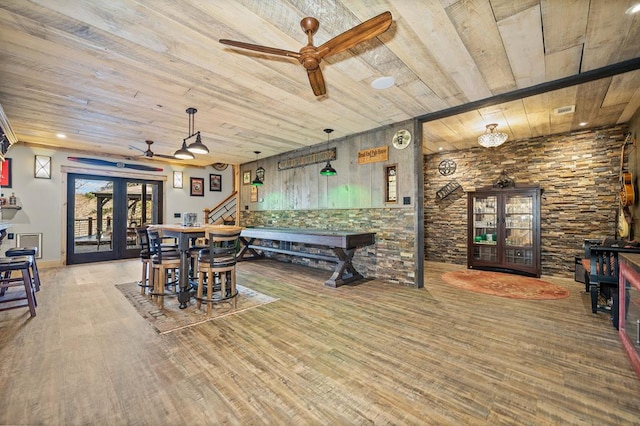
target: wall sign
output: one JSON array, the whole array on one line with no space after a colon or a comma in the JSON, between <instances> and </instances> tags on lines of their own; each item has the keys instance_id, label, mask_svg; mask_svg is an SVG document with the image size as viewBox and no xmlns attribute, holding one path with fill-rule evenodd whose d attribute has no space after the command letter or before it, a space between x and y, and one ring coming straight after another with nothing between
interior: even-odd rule
<instances>
[{"instance_id":1,"label":"wall sign","mask_svg":"<svg viewBox=\"0 0 640 426\"><path fill-rule=\"evenodd\" d=\"M461 188L461 186L456 180L452 180L436 192L436 200L439 201L447 197L457 190L459 188Z\"/></svg>"},{"instance_id":2,"label":"wall sign","mask_svg":"<svg viewBox=\"0 0 640 426\"><path fill-rule=\"evenodd\" d=\"M332 148L328 150L289 159L278 162L278 171L294 168L301 167L308 165L325 162L332 160L336 160L337 156L336 152L336 148Z\"/></svg>"},{"instance_id":3,"label":"wall sign","mask_svg":"<svg viewBox=\"0 0 640 426\"><path fill-rule=\"evenodd\" d=\"M370 163L388 161L388 146L379 147L370 149L362 150L358 152L358 164L366 164Z\"/></svg>"}]
</instances>

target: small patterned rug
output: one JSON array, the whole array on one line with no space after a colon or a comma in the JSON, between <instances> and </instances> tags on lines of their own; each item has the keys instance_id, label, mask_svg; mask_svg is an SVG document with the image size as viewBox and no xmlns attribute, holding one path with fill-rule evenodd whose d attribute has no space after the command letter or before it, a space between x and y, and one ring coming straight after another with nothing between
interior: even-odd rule
<instances>
[{"instance_id":1,"label":"small patterned rug","mask_svg":"<svg viewBox=\"0 0 640 426\"><path fill-rule=\"evenodd\" d=\"M206 304L202 305L200 310L196 309L195 301L192 297L189 307L180 310L177 297L165 297L163 310L159 308L147 295L140 295L140 287L135 283L120 284L116 286L139 313L158 333L163 334L182 329L227 316L232 315L276 301L277 299L242 286L238 285L237 307L234 309L231 301L221 302L213 305L211 316L206 315Z\"/></svg>"},{"instance_id":2,"label":"small patterned rug","mask_svg":"<svg viewBox=\"0 0 640 426\"><path fill-rule=\"evenodd\" d=\"M470 270L461 270L459 271L449 272L442 274L442 279L449 284L457 287L476 292L509 298L540 300L558 299L568 297L570 292L567 289L539 279L512 274L486 271Z\"/></svg>"}]
</instances>

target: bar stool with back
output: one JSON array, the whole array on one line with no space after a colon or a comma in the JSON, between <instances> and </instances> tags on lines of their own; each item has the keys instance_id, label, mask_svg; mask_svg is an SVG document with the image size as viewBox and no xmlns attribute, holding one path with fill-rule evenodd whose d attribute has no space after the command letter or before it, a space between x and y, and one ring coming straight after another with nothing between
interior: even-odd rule
<instances>
[{"instance_id":1,"label":"bar stool with back","mask_svg":"<svg viewBox=\"0 0 640 426\"><path fill-rule=\"evenodd\" d=\"M198 261L198 285L196 299L196 305L199 310L203 302L207 304L207 314L210 316L213 304L231 299L234 309L237 305L236 272L236 255L241 228L234 226L212 226L207 228L209 244L209 248L200 251ZM206 297L203 297L205 285L205 273L207 278L206 287Z\"/></svg>"},{"instance_id":2,"label":"bar stool with back","mask_svg":"<svg viewBox=\"0 0 640 426\"><path fill-rule=\"evenodd\" d=\"M158 231L154 231L148 230L148 235L151 265L151 281L153 284L153 290L150 294L156 299L158 306L162 308L164 303L165 289L166 284L173 285L173 293L177 294L178 281L177 278L177 272L180 267L180 252L176 249L168 249L162 247L161 238ZM173 272L171 282L168 281L169 272Z\"/></svg>"},{"instance_id":3,"label":"bar stool with back","mask_svg":"<svg viewBox=\"0 0 640 426\"><path fill-rule=\"evenodd\" d=\"M135 229L139 242L141 248L140 252L140 256L142 265L142 269L141 280L139 283L140 291L142 295L146 294L147 290L153 289L153 283L149 281L149 266L151 258L151 253L149 243L149 239L146 226L142 226Z\"/></svg>"}]
</instances>

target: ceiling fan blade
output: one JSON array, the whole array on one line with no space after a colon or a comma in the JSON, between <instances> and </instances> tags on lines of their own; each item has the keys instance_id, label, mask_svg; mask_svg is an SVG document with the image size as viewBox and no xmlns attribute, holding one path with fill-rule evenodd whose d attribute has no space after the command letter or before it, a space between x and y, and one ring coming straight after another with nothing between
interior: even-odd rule
<instances>
[{"instance_id":1,"label":"ceiling fan blade","mask_svg":"<svg viewBox=\"0 0 640 426\"><path fill-rule=\"evenodd\" d=\"M300 53L281 49L263 46L247 43L224 39L219 39L220 43L227 45L269 54L283 56L287 57L296 58L296 59L300 57Z\"/></svg>"},{"instance_id":2,"label":"ceiling fan blade","mask_svg":"<svg viewBox=\"0 0 640 426\"><path fill-rule=\"evenodd\" d=\"M312 70L307 70L308 77L315 96L321 96L326 94L326 89L324 79L320 67L318 67Z\"/></svg>"},{"instance_id":3,"label":"ceiling fan blade","mask_svg":"<svg viewBox=\"0 0 640 426\"><path fill-rule=\"evenodd\" d=\"M320 58L346 50L356 45L379 35L386 31L390 26L392 22L392 17L391 12L387 11L356 26L346 31L323 44L317 48L318 56Z\"/></svg>"},{"instance_id":4,"label":"ceiling fan blade","mask_svg":"<svg viewBox=\"0 0 640 426\"><path fill-rule=\"evenodd\" d=\"M138 147L133 145L129 145L128 148L134 150L139 151L143 153L146 151Z\"/></svg>"},{"instance_id":5,"label":"ceiling fan blade","mask_svg":"<svg viewBox=\"0 0 640 426\"><path fill-rule=\"evenodd\" d=\"M158 154L154 154L154 157L157 157L170 159L177 160L177 158L175 156L171 155Z\"/></svg>"}]
</instances>

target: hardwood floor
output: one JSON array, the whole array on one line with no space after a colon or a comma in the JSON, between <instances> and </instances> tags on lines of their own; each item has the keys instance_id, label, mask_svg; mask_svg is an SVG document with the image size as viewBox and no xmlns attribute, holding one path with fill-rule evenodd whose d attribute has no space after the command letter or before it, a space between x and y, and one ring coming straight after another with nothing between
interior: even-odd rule
<instances>
[{"instance_id":1,"label":"hardwood floor","mask_svg":"<svg viewBox=\"0 0 640 426\"><path fill-rule=\"evenodd\" d=\"M426 262L425 289L410 289L374 280L335 289L322 286L330 272L268 261L240 262L238 282L280 300L263 306L164 335L157 334L113 285L138 279L141 263L136 260L43 270L37 317L30 320L27 309L0 312L0 424L105 424L186 425L209 424L529 424L640 424L640 384L606 315L592 315L583 284L567 279L544 278L569 289L570 298L547 301L513 300L463 291L441 282L440 273L462 267Z\"/></svg>"}]
</instances>

